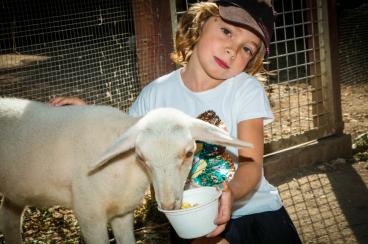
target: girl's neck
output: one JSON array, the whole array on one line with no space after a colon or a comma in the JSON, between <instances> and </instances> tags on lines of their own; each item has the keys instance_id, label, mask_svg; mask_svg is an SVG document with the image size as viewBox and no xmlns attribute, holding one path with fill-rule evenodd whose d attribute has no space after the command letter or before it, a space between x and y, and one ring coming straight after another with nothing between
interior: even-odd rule
<instances>
[{"instance_id":1,"label":"girl's neck","mask_svg":"<svg viewBox=\"0 0 368 244\"><path fill-rule=\"evenodd\" d=\"M183 82L187 88L194 92L201 92L209 90L217 86L223 82L223 80L217 80L207 75L203 70L194 67L192 67L196 65L191 65L190 62L182 68L181 73L181 77L183 81Z\"/></svg>"}]
</instances>

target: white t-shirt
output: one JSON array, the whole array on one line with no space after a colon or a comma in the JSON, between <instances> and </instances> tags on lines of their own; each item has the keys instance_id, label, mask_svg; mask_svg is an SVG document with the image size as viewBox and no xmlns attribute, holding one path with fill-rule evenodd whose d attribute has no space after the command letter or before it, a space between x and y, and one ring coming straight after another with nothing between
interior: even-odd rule
<instances>
[{"instance_id":1,"label":"white t-shirt","mask_svg":"<svg viewBox=\"0 0 368 244\"><path fill-rule=\"evenodd\" d=\"M202 113L209 110L213 110L225 124L229 132L233 137L237 137L237 124L244 120L259 118L264 118L264 125L273 121L273 115L269 103L263 88L256 78L245 73L240 74L223 82L214 88L203 92L194 92L188 89L183 82L180 73L181 69L178 69L151 82L143 89L138 97L129 110L129 114L133 116L142 116L151 110L162 107L170 107L178 109L195 118ZM263 175L256 190L246 198L239 201L235 202L233 214L233 218L260 212L278 210L282 205L280 197L276 188L267 182ZM226 147L233 154L238 156L238 151L236 148Z\"/></svg>"}]
</instances>

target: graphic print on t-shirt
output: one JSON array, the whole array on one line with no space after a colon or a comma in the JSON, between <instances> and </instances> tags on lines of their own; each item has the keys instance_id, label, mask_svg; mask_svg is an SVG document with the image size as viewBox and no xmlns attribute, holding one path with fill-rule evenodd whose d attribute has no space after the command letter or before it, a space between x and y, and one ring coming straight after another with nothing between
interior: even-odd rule
<instances>
[{"instance_id":1,"label":"graphic print on t-shirt","mask_svg":"<svg viewBox=\"0 0 368 244\"><path fill-rule=\"evenodd\" d=\"M193 165L190 173L188 179L190 185L195 187L206 186L220 186L222 182L226 182L230 181L233 177L235 172L235 166L230 155L226 152L226 148L222 146L211 144L201 141L196 141L197 149L195 153L193 161ZM219 127L226 130L226 126L216 113L212 109L204 112L197 116L197 118Z\"/></svg>"}]
</instances>

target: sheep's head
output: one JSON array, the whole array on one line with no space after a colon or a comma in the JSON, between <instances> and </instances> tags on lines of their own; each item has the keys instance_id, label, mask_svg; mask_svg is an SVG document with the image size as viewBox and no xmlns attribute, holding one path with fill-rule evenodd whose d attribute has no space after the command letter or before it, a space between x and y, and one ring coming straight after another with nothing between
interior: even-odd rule
<instances>
[{"instance_id":1,"label":"sheep's head","mask_svg":"<svg viewBox=\"0 0 368 244\"><path fill-rule=\"evenodd\" d=\"M165 108L161 108L152 111L143 117L133 126L116 140L112 146L107 150L101 158L91 169L92 172L104 165L111 159L120 154L135 147L136 157L146 168L155 190L155 196L160 208L165 209L175 209L180 207L182 199L182 195L185 183L192 165L194 151L196 150L195 140L200 140L219 145L241 147L251 147L251 144L236 139L229 136L227 132L215 126L203 121L191 117L175 109Z\"/></svg>"}]
</instances>

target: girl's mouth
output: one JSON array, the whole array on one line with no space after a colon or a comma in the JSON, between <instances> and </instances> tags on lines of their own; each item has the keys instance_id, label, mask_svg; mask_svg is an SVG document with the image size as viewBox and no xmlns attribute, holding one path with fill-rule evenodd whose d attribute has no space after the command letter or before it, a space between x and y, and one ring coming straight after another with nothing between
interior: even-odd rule
<instances>
[{"instance_id":1,"label":"girl's mouth","mask_svg":"<svg viewBox=\"0 0 368 244\"><path fill-rule=\"evenodd\" d=\"M214 57L215 61L221 68L228 69L229 67L225 62L220 59L216 57Z\"/></svg>"}]
</instances>

